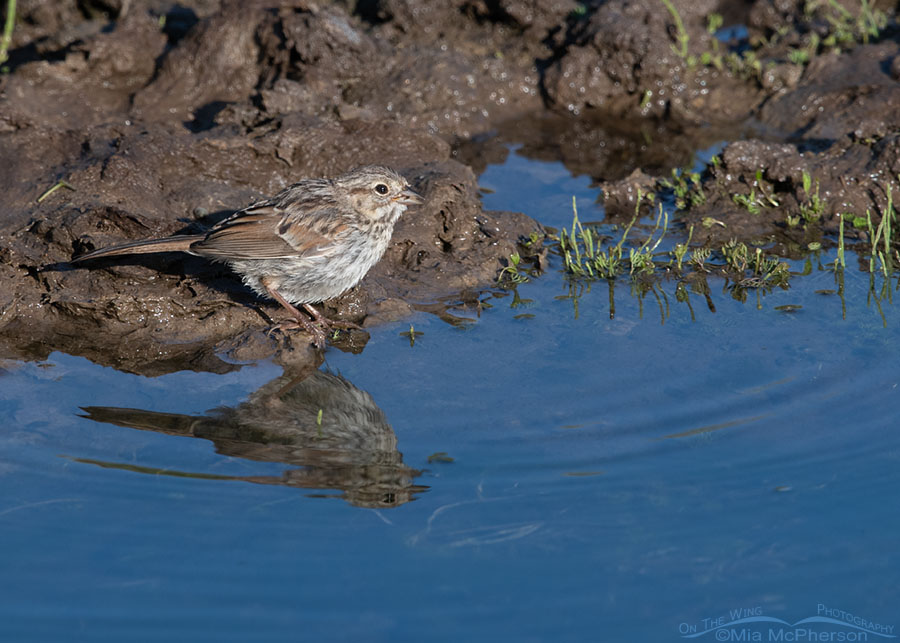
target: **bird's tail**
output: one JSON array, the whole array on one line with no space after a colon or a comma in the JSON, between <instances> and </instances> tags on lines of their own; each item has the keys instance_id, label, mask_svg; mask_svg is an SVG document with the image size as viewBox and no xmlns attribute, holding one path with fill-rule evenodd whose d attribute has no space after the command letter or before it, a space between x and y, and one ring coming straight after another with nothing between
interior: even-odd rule
<instances>
[{"instance_id":1,"label":"bird's tail","mask_svg":"<svg viewBox=\"0 0 900 643\"><path fill-rule=\"evenodd\" d=\"M171 237L137 241L102 249L96 250L80 256L72 260L72 263L99 258L123 255L179 251L184 252L190 252L190 246L194 243L203 239L206 235L179 235Z\"/></svg>"},{"instance_id":2,"label":"bird's tail","mask_svg":"<svg viewBox=\"0 0 900 643\"><path fill-rule=\"evenodd\" d=\"M95 421L135 429L155 431L172 435L192 435L193 429L203 417L195 417L187 415L148 411L138 409L114 407L90 406L80 408L86 414L79 416Z\"/></svg>"}]
</instances>

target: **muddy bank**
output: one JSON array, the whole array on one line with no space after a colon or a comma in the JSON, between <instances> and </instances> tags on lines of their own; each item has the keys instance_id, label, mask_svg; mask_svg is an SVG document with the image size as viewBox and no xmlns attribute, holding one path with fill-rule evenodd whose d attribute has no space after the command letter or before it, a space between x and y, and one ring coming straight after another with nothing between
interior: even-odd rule
<instances>
[{"instance_id":1,"label":"muddy bank","mask_svg":"<svg viewBox=\"0 0 900 643\"><path fill-rule=\"evenodd\" d=\"M582 62L569 51L560 59L548 82L569 65L568 79L592 64L610 71L607 59L623 60L623 45L633 66L621 66L631 71L610 89L608 72L601 83L576 78L574 94L571 85L547 92L571 110L591 115L612 112L634 113L635 96L644 90L640 112L665 114L665 123L681 134L675 138L697 142L695 149L707 147L706 140L688 125L696 121L721 130L724 148L700 174L696 184L660 173L649 163L639 164L628 177L612 168L597 167L590 173L604 190L604 200L611 217L631 217L638 192L658 191L678 202L677 221L695 228L694 242L715 246L733 238L766 246L785 256L796 256L814 242L829 246L844 214L846 237L866 241L867 233L858 226L868 211L876 226L888 210L889 196L900 191L897 150L900 127L900 50L894 8L887 2L866 9L860 2L846 2L840 7L811 3L775 3L762 0L729 6L733 20L747 28L741 37L713 42L701 26L710 22L709 8L696 5L680 13L687 43L684 54L677 55L679 37L664 39L610 37L611 24L634 27L636 20L662 36L656 13L650 18L649 3L610 3L594 14L573 46ZM670 155L671 167L690 168ZM670 34L679 30L670 20L665 21Z\"/></svg>"},{"instance_id":2,"label":"muddy bank","mask_svg":"<svg viewBox=\"0 0 900 643\"><path fill-rule=\"evenodd\" d=\"M479 55L395 47L384 21L369 26L340 7L235 3L199 7L192 13L161 3L128 3L127 12L87 13L83 4L61 5L55 16L40 6L23 8L34 28L17 33L19 47L13 51L11 73L3 79L2 129L5 207L0 229L3 245L0 313L4 354L34 359L58 349L120 368L151 374L179 368L226 370L233 368L223 353L244 359L287 348L306 354L304 338L269 338L262 334L279 314L276 307L257 300L225 268L174 254L108 262L91 270L73 269L66 262L86 250L130 239L202 230L223 217L306 176L330 176L367 163L389 164L405 174L427 201L399 222L386 257L361 286L325 306L330 316L367 325L405 316L416 305L491 285L519 239L540 232L540 226L523 215L482 210L473 171L450 158L450 145L434 124L452 121L458 132L486 120L482 90L460 75L458 88L442 85L452 95L467 86L471 95L454 103L455 117L448 117L448 95L434 92L435 85L481 66ZM60 23L85 25L74 37L53 30ZM166 30L172 15L192 24L181 31ZM522 101L538 104L535 76ZM418 87L394 77L420 72ZM345 348L358 349L365 336L347 338ZM67 185L41 198L60 179ZM496 104L517 103L500 95ZM432 57L430 73L421 65Z\"/></svg>"},{"instance_id":3,"label":"muddy bank","mask_svg":"<svg viewBox=\"0 0 900 643\"><path fill-rule=\"evenodd\" d=\"M900 66L893 15L881 14L874 34L860 19L861 5L847 1L846 16L832 7L773 2L705 3L613 0L601 3L454 0L447 3L381 0L354 3L71 0L57 3L21 2L7 72L0 79L0 191L4 195L0 234L0 354L36 360L57 349L127 370L151 374L181 368L229 370L233 361L279 351L306 356L305 341L267 338L262 331L278 316L277 308L250 295L226 269L187 256L165 255L110 261L91 270L73 269L66 262L81 252L126 240L199 230L304 176L332 175L366 163L391 164L407 176L427 202L402 218L386 256L359 287L324 306L331 316L370 325L491 286L519 240L542 229L522 214L483 211L478 198L476 173L511 152L564 163L573 173L589 175L602 186L610 217L629 217L638 190L673 192L659 181L689 163L696 149L732 140L692 189L703 195L686 201L678 220L699 230L693 241L714 243L734 237L798 247L833 231L839 212L882 214L889 189L897 190ZM349 336L343 348L358 351L366 338ZM731 25L745 26L728 37L715 29Z\"/></svg>"},{"instance_id":4,"label":"muddy bank","mask_svg":"<svg viewBox=\"0 0 900 643\"><path fill-rule=\"evenodd\" d=\"M211 155L195 149L196 139L186 136L185 147L177 147L175 133L167 132L154 145L152 133L145 131L136 136L141 142L132 149L126 136L119 143L121 153L68 175L73 186L94 186L90 193L81 189L58 191L42 202L46 217L16 220L4 237L12 241L5 267L20 289L7 295L2 341L36 359L52 350L63 350L121 368L149 374L186 367L220 371L232 368L216 356L224 351L241 360L286 348L306 353L303 337L265 336L265 331L283 315L276 305L259 300L224 266L180 254L161 254L104 261L89 269L68 264L70 256L126 239L199 231L231 213L225 203L249 204L262 194L244 185L218 189L210 185L229 173L221 164L215 167L216 178L198 182L197 154L207 168ZM408 177L428 202L405 216L397 226L384 260L372 270L362 285L325 304L329 316L366 325L401 318L417 303L491 284L503 259L516 250L519 237L541 229L533 221L517 213L486 212L480 207L473 172L452 160L424 162L405 168L395 156L394 164ZM129 185L128 198L103 190L109 180L117 186ZM167 168L165 177L152 174L148 168ZM350 350L365 337L347 337ZM392 158L390 150L383 150L380 159ZM215 139L200 144L215 147ZM227 166L235 160L225 154Z\"/></svg>"}]
</instances>

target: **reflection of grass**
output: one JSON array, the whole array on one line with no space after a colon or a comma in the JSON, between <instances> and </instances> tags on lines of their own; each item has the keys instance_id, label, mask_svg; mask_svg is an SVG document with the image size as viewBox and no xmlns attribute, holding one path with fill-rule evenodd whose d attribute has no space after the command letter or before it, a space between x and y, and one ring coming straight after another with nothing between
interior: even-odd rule
<instances>
[{"instance_id":1,"label":"reflection of grass","mask_svg":"<svg viewBox=\"0 0 900 643\"><path fill-rule=\"evenodd\" d=\"M893 205L892 196L892 189L888 186L887 204L882 214L879 224L873 233L873 226L871 218L871 212L867 209L866 216L869 238L871 242L871 249L869 263L869 272L874 274L877 258L885 278L889 278L894 269L892 252L893 236L892 222L896 215ZM895 250L894 254L900 259L900 255ZM879 242L883 242L883 248L879 248Z\"/></svg>"},{"instance_id":2,"label":"reflection of grass","mask_svg":"<svg viewBox=\"0 0 900 643\"><path fill-rule=\"evenodd\" d=\"M892 302L893 288L892 279L900 263L900 251L895 249L896 241L893 236L894 224L897 215L893 205L892 189L888 185L887 194L887 203L881 214L881 219L877 227L873 225L871 212L866 210L866 223L870 245L868 254L869 290L869 302L875 304L881 317L883 326L887 328L887 321L881 305L882 301ZM839 290L843 292L844 260L840 258L840 267L835 266L836 276L839 280ZM843 255L843 237L841 233L840 254ZM881 276L879 288L878 279L879 273ZM840 223L843 224L843 216Z\"/></svg>"},{"instance_id":3,"label":"reflection of grass","mask_svg":"<svg viewBox=\"0 0 900 643\"><path fill-rule=\"evenodd\" d=\"M836 268L838 263L840 268L842 270L846 267L845 256L844 233L844 215L839 215L839 241Z\"/></svg>"}]
</instances>

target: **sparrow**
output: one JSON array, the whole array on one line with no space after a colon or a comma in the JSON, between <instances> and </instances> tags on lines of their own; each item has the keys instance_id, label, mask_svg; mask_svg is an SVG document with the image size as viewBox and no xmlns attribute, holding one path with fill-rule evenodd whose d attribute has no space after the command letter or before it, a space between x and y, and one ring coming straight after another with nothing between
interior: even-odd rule
<instances>
[{"instance_id":1,"label":"sparrow","mask_svg":"<svg viewBox=\"0 0 900 643\"><path fill-rule=\"evenodd\" d=\"M225 263L258 295L275 299L293 318L274 327L283 330L302 328L312 335L315 346L321 350L325 344L325 331L335 327L357 327L351 323L330 321L311 305L340 295L357 284L382 257L389 243L395 223L409 206L423 203L423 198L411 189L406 179L390 168L375 165L358 168L337 177L304 179L288 187L273 197L236 212L203 234L174 236L137 241L90 252L74 259L73 263L123 255L178 251ZM312 319L303 314L296 306L302 306Z\"/></svg>"},{"instance_id":2,"label":"sparrow","mask_svg":"<svg viewBox=\"0 0 900 643\"><path fill-rule=\"evenodd\" d=\"M290 465L277 475L219 477L262 484L277 484L306 489L336 490L351 504L362 507L391 508L407 503L429 488L414 481L422 472L406 465L398 448L398 440L384 413L369 393L358 388L340 375L313 369L309 375L286 372L264 385L239 404L212 409L200 415L188 415L130 408L97 406L82 407L83 418L119 426L211 441L219 453L228 457ZM76 461L138 471L132 462L120 465L77 457ZM159 469L145 469L158 474Z\"/></svg>"}]
</instances>

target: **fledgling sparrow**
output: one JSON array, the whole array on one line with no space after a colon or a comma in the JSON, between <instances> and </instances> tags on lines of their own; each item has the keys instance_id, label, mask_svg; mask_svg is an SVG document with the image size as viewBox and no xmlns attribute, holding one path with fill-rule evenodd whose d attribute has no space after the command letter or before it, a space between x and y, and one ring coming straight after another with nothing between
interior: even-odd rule
<instances>
[{"instance_id":1,"label":"fledgling sparrow","mask_svg":"<svg viewBox=\"0 0 900 643\"><path fill-rule=\"evenodd\" d=\"M293 321L282 322L276 328L289 329L302 327L313 335L315 346L324 348L325 334L333 325L354 326L346 323L331 322L310 305L338 296L357 284L383 255L390 240L395 223L408 206L423 203L422 197L412 190L404 178L391 169L381 166L364 166L332 179L304 179L290 186L272 198L252 205L231 215L204 234L176 236L138 241L91 252L76 258L73 262L120 255L180 251L228 264L255 293L274 299L292 314ZM313 318L308 318L294 305L302 305Z\"/></svg>"}]
</instances>

